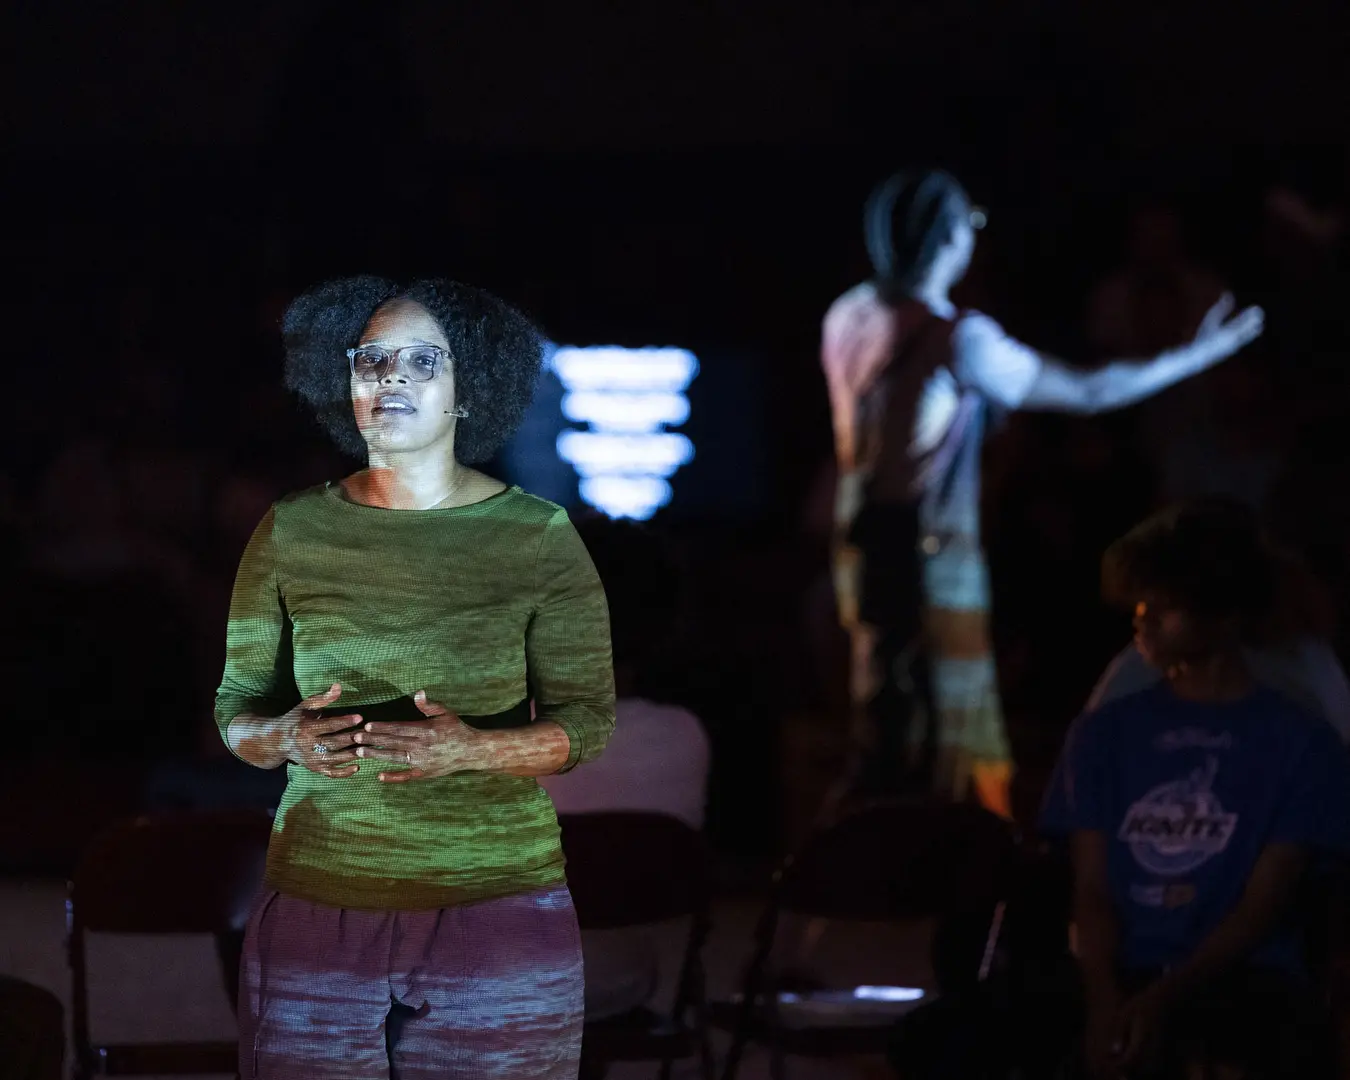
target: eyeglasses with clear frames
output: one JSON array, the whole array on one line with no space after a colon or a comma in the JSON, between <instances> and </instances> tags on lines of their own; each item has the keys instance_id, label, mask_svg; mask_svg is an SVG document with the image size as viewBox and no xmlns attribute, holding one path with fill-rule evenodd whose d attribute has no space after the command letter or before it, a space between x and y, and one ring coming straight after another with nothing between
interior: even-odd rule
<instances>
[{"instance_id":1,"label":"eyeglasses with clear frames","mask_svg":"<svg viewBox=\"0 0 1350 1080\"><path fill-rule=\"evenodd\" d=\"M448 352L436 345L410 345L391 350L376 346L363 346L347 350L352 376L360 381L379 382L401 363L411 381L422 382L431 380L441 374Z\"/></svg>"}]
</instances>

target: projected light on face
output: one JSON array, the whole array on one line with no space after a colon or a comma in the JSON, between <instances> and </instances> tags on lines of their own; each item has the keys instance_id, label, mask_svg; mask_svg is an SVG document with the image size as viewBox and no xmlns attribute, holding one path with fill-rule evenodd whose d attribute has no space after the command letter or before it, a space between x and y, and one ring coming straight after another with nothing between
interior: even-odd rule
<instances>
[{"instance_id":1,"label":"projected light on face","mask_svg":"<svg viewBox=\"0 0 1350 1080\"><path fill-rule=\"evenodd\" d=\"M684 393L699 371L698 361L688 350L673 348L574 347L559 346L548 363L565 388L561 408L566 420L588 425L586 430L568 429L557 438L557 453L578 472L581 499L611 517L646 520L671 500L670 477L694 457L694 446L687 436L666 428L681 426L689 417L689 403Z\"/></svg>"}]
</instances>

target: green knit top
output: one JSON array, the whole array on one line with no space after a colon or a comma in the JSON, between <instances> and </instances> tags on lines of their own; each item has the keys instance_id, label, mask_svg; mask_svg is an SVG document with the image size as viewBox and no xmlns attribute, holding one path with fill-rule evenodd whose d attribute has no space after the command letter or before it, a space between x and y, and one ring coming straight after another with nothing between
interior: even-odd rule
<instances>
[{"instance_id":1,"label":"green knit top","mask_svg":"<svg viewBox=\"0 0 1350 1080\"><path fill-rule=\"evenodd\" d=\"M333 483L291 495L273 506L256 529L239 565L228 623L226 664L214 711L221 733L240 714L276 716L340 681L339 707L356 709L426 690L428 698L467 718L512 714L527 724L532 700L538 720L560 724L571 742L567 770L600 754L614 727L614 692L607 604L596 571L565 510L513 487L476 505L424 511L387 510L351 503ZM382 764L364 760L355 777L333 780L291 763L268 854L267 884L283 893L332 906L369 909L437 908L533 891L565 880L558 828L550 798L533 779L477 771L390 785L376 779Z\"/></svg>"}]
</instances>

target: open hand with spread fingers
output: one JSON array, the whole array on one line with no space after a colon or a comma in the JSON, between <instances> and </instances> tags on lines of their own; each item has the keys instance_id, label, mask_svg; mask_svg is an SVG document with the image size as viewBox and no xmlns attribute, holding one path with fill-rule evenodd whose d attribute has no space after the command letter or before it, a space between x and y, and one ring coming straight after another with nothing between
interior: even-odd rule
<instances>
[{"instance_id":1,"label":"open hand with spread fingers","mask_svg":"<svg viewBox=\"0 0 1350 1080\"><path fill-rule=\"evenodd\" d=\"M1238 351L1259 337L1264 330L1264 312L1260 307L1252 305L1237 312L1234 298L1231 293L1226 293L1207 311L1195 336L1195 343L1212 352L1218 358L1226 357Z\"/></svg>"},{"instance_id":2,"label":"open hand with spread fingers","mask_svg":"<svg viewBox=\"0 0 1350 1080\"><path fill-rule=\"evenodd\" d=\"M484 768L484 739L481 733L461 721L458 716L439 703L428 701L425 691L419 691L413 696L417 707L428 719L424 722L401 723L371 722L354 735L356 757L394 763L404 767L397 770L380 772L378 779L383 782L399 783L422 778L442 777Z\"/></svg>"}]
</instances>

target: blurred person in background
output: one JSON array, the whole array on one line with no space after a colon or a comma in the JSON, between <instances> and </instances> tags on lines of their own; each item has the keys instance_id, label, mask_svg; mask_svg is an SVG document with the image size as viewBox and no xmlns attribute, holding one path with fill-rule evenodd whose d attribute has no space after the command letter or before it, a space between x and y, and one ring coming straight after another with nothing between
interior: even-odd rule
<instances>
[{"instance_id":1,"label":"blurred person in background","mask_svg":"<svg viewBox=\"0 0 1350 1080\"><path fill-rule=\"evenodd\" d=\"M63 447L39 482L33 509L29 573L17 588L16 606L26 627L16 650L30 670L47 674L30 680L35 687L57 684L87 700L112 694L108 715L127 724L114 724L87 711L58 707L47 692L34 692L29 708L40 720L34 751L67 758L135 760L137 767L181 752L193 742L192 638L188 632L191 576L185 561L162 543L130 496L126 457L110 439L91 434ZM155 677L138 677L148 655L155 656Z\"/></svg>"},{"instance_id":2,"label":"blurred person in background","mask_svg":"<svg viewBox=\"0 0 1350 1080\"><path fill-rule=\"evenodd\" d=\"M276 485L265 479L269 461L253 459L242 465L231 464L218 471L211 486L209 518L193 549L196 559L197 599L189 613L197 655L198 686L219 673L219 659L226 645L226 627L234 572L257 523L266 515L277 494ZM192 752L157 763L145 778L144 807L151 812L194 811L248 808L276 811L288 782L284 770L255 769L229 752L210 716L210 703L204 700L194 706L190 717L200 737ZM244 936L243 928L215 935L226 991L232 1006L237 1007Z\"/></svg>"},{"instance_id":3,"label":"blurred person in background","mask_svg":"<svg viewBox=\"0 0 1350 1080\"><path fill-rule=\"evenodd\" d=\"M1141 405L1138 418L1140 445L1157 476L1165 502L1222 494L1240 498L1258 508L1264 503L1278 466L1278 411L1270 408L1270 392L1262 375L1260 350L1251 350L1243 358L1199 379L1187 380ZM1198 264L1187 249L1185 222L1178 208L1164 201L1151 201L1134 210L1128 224L1125 266L1097 287L1089 300L1087 335L1091 348L1104 359L1144 355L1177 346L1191 339L1208 311L1226 292L1221 278Z\"/></svg>"},{"instance_id":4,"label":"blurred person in background","mask_svg":"<svg viewBox=\"0 0 1350 1080\"><path fill-rule=\"evenodd\" d=\"M1181 521L1209 522L1225 526L1266 550L1277 575L1275 594L1268 617L1246 624L1243 643L1244 657L1255 681L1278 691L1305 710L1328 721L1344 742L1350 743L1350 683L1331 643L1335 633L1335 612L1325 587L1293 553L1276 550L1262 533L1256 515L1239 502L1211 498L1186 504L1173 511ZM1140 692L1164 680L1165 673L1149 663L1136 640L1121 651L1100 678L1087 704L1086 711L1094 711L1113 701Z\"/></svg>"},{"instance_id":5,"label":"blurred person in background","mask_svg":"<svg viewBox=\"0 0 1350 1080\"><path fill-rule=\"evenodd\" d=\"M1132 213L1128 222L1125 264L1096 288L1089 301L1088 337L1091 347L1103 358L1150 355L1193 339L1206 314L1225 293L1224 281L1195 263L1186 249L1184 221L1176 207L1157 200L1140 206ZM1149 406L1162 405L1162 396Z\"/></svg>"},{"instance_id":6,"label":"blurred person in background","mask_svg":"<svg viewBox=\"0 0 1350 1080\"><path fill-rule=\"evenodd\" d=\"M522 314L485 292L443 279L402 286L373 276L326 282L295 300L283 318L287 385L307 403L341 450L369 464L346 478L287 496L268 509L242 556L233 591L216 717L222 738L240 759L263 770L287 766L287 783L269 847L265 888L246 926L239 1012L241 1073L245 1080L467 1076L569 1079L577 1074L584 1009L581 945L553 806L535 778L573 768L600 755L614 726L614 690L606 600L591 559L564 511L470 467L491 457L518 426L537 380L544 339Z\"/></svg>"},{"instance_id":7,"label":"blurred person in background","mask_svg":"<svg viewBox=\"0 0 1350 1080\"><path fill-rule=\"evenodd\" d=\"M980 532L980 458L985 435L1002 412L1021 408L1093 414L1130 406L1218 363L1260 335L1263 313L1250 308L1232 317L1232 299L1226 296L1207 313L1190 342L1147 359L1120 359L1091 371L1077 369L1011 338L988 315L956 309L950 293L969 267L977 229L984 221L957 180L943 171L919 171L893 175L874 192L865 209L865 235L875 277L842 295L823 320L822 362L830 397L839 477L836 502L836 589L839 617L853 639L851 691L858 731L878 745L864 758L874 771L860 782L871 787L906 783L907 759L920 761L920 777L946 798L964 799L972 787L983 806L1009 817L1013 763L1001 709L989 629L990 588ZM923 702L927 723L914 722L914 703Z\"/></svg>"},{"instance_id":8,"label":"blurred person in background","mask_svg":"<svg viewBox=\"0 0 1350 1080\"><path fill-rule=\"evenodd\" d=\"M71 439L48 464L37 486L33 510L33 561L40 572L65 579L87 579L138 571L146 560L146 553L130 511L126 486L120 474L119 457L109 439L94 435ZM81 493L78 501L69 498L73 491Z\"/></svg>"},{"instance_id":9,"label":"blurred person in background","mask_svg":"<svg viewBox=\"0 0 1350 1080\"><path fill-rule=\"evenodd\" d=\"M651 700L645 694L650 671L672 647L679 619L682 584L679 564L661 538L637 523L590 517L578 526L605 588L611 617L616 694L616 727L603 756L584 769L540 779L560 815L623 811L666 814L698 830L703 828L711 754L709 740L699 719L683 707ZM584 932L587 1019L609 1018L649 1005L658 989L659 970L656 940L647 929Z\"/></svg>"},{"instance_id":10,"label":"blurred person in background","mask_svg":"<svg viewBox=\"0 0 1350 1080\"><path fill-rule=\"evenodd\" d=\"M1308 932L1297 905L1322 856L1350 854L1350 756L1325 722L1259 682L1248 664L1245 641L1272 617L1278 573L1260 535L1239 514L1175 509L1147 519L1110 548L1103 561L1104 594L1113 603L1134 611L1138 651L1162 676L1157 683L1081 716L1068 736L1042 812L1042 833L1067 840L1074 879L1072 916L1083 987L1086 1072L1095 1077L1213 1075L1308 1079L1334 1076L1334 1038L1309 975Z\"/></svg>"},{"instance_id":11,"label":"blurred person in background","mask_svg":"<svg viewBox=\"0 0 1350 1080\"><path fill-rule=\"evenodd\" d=\"M1273 319L1268 349L1272 357L1272 373L1280 382L1279 405L1290 417L1295 436L1287 440L1287 454L1273 490L1268 520L1304 552L1331 586L1341 607L1350 599L1350 502L1326 496L1350 484L1350 460L1345 452L1345 430L1350 417L1350 383L1345 376L1350 357L1350 251L1346 204L1350 196L1350 157L1337 162L1292 160L1281 183L1266 194L1261 232L1266 303Z\"/></svg>"}]
</instances>

